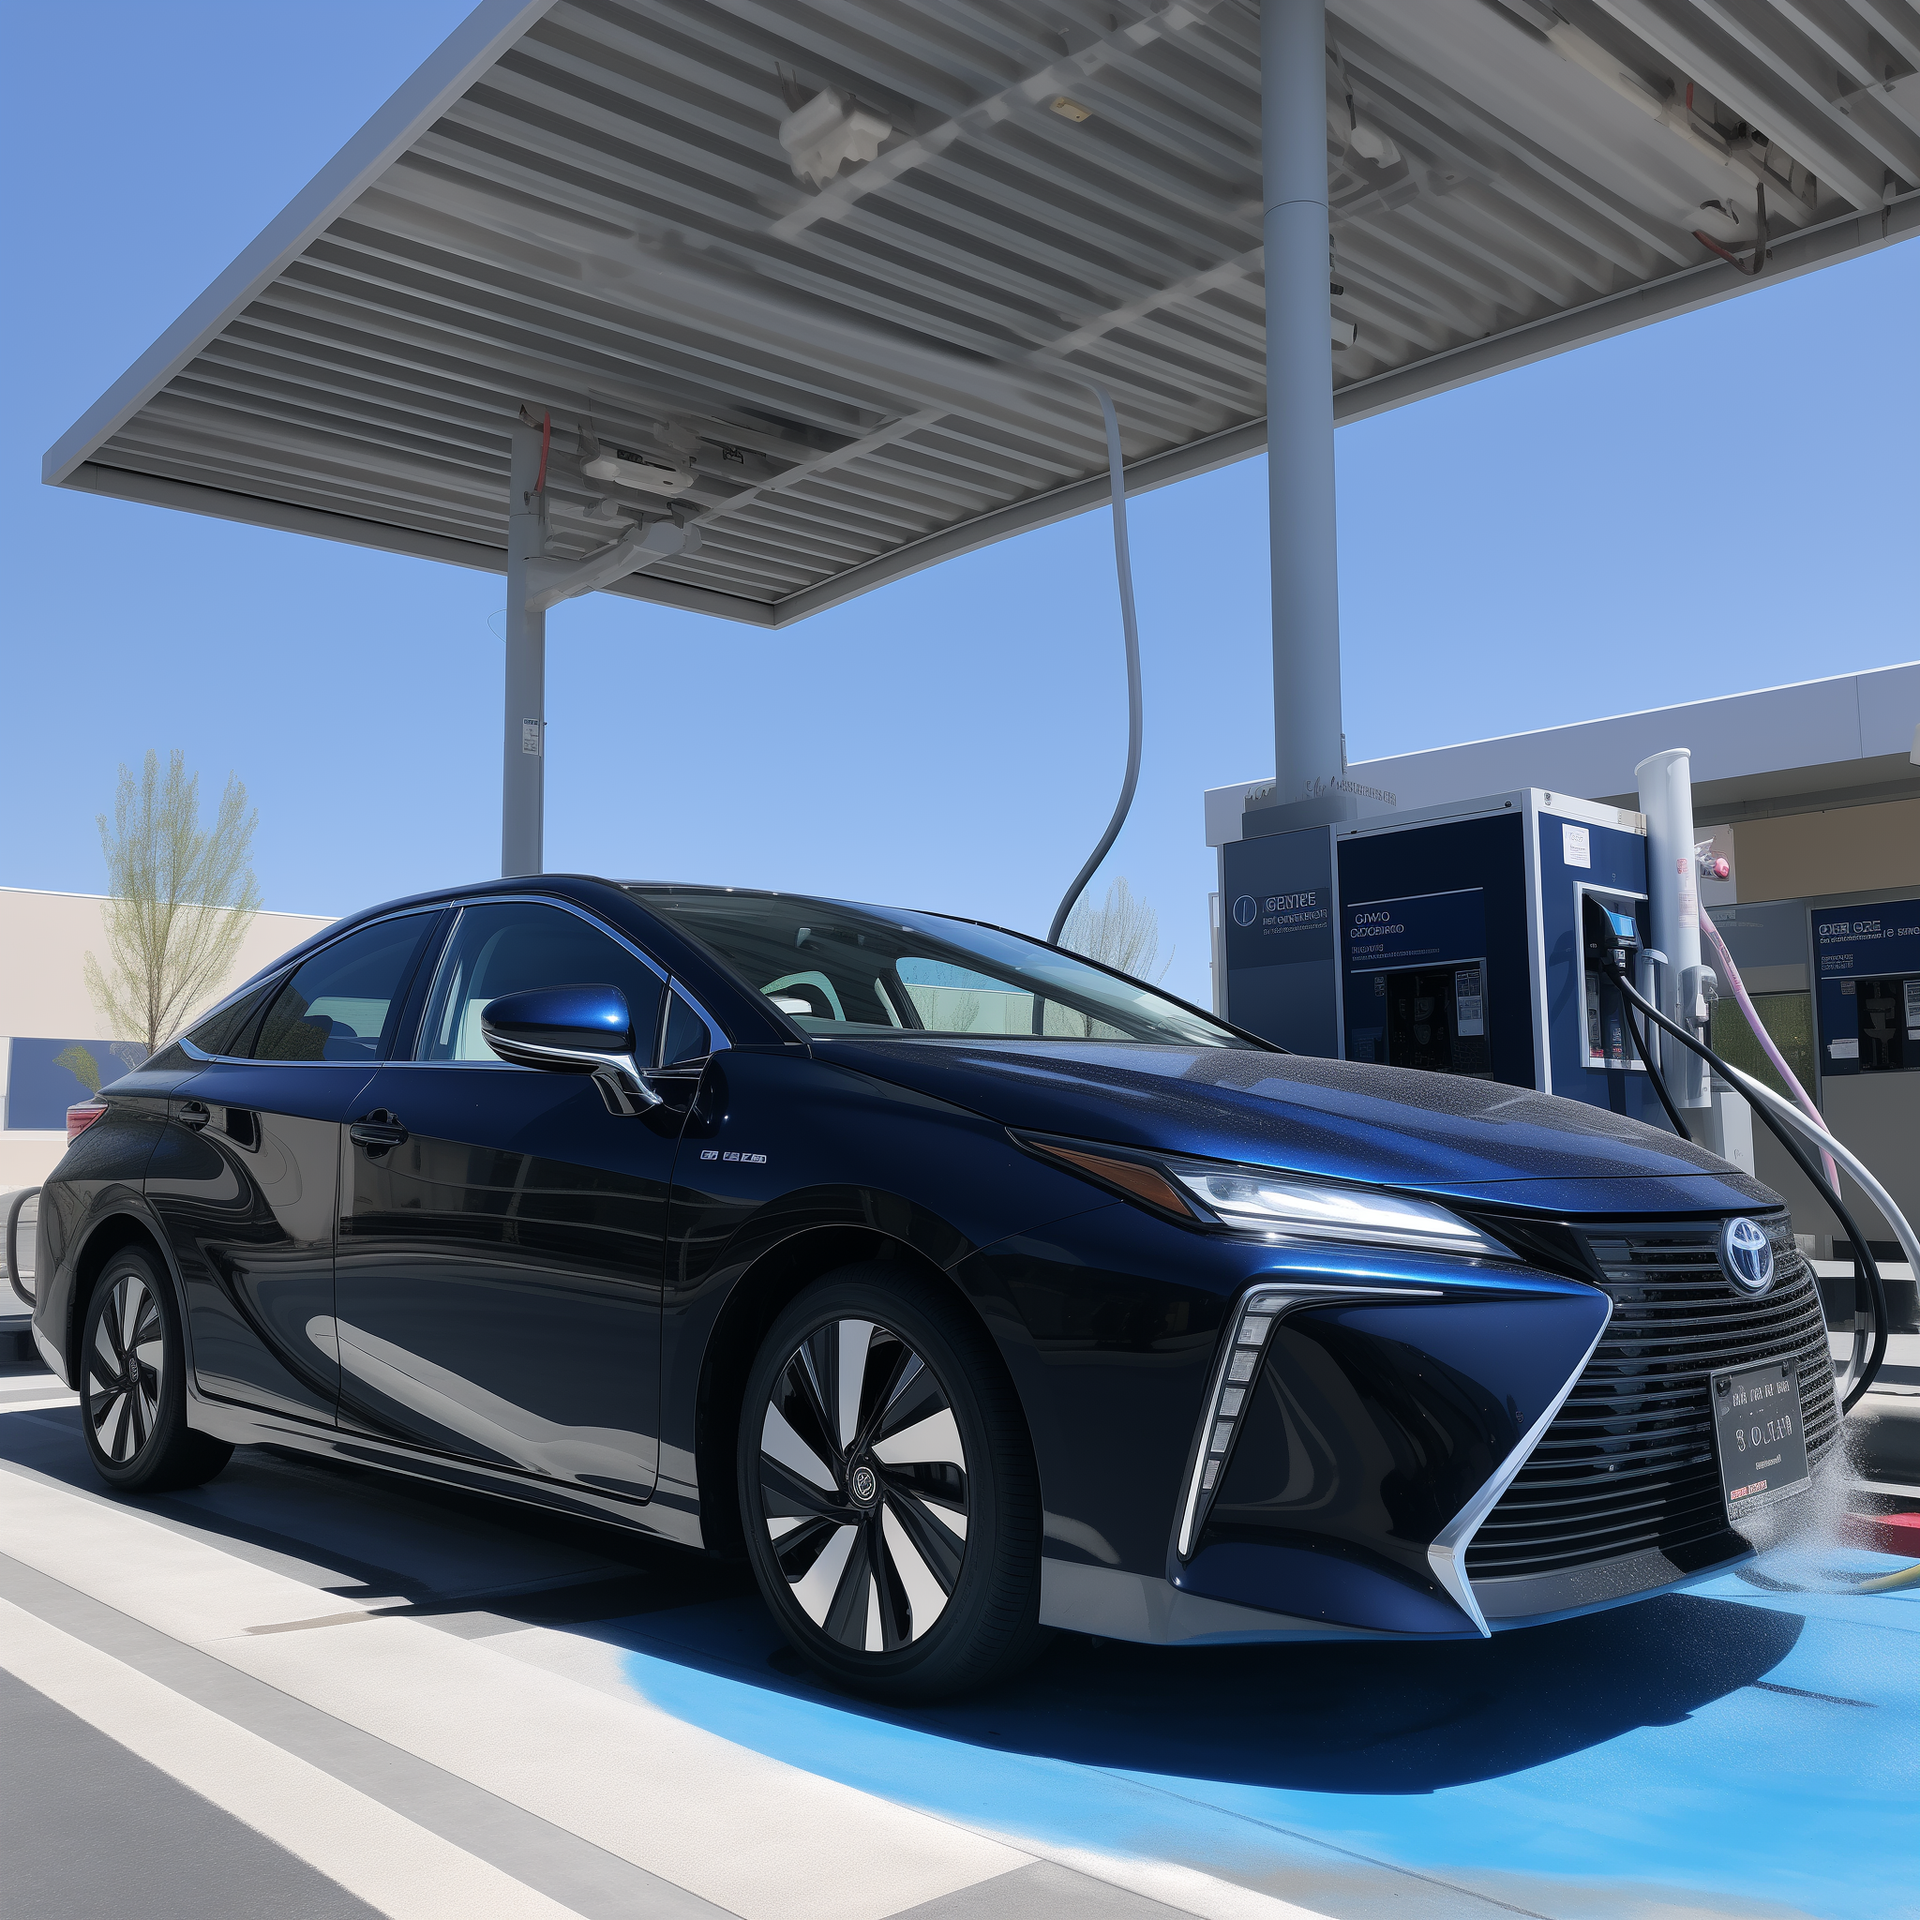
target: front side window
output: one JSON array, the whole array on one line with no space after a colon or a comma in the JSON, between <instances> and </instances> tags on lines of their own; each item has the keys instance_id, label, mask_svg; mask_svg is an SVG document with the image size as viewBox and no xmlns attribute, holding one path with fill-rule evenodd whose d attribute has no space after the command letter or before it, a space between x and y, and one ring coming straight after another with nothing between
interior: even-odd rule
<instances>
[{"instance_id":1,"label":"front side window","mask_svg":"<svg viewBox=\"0 0 1920 1920\"><path fill-rule=\"evenodd\" d=\"M577 916L562 909L532 900L477 905L464 910L442 959L416 1054L423 1061L500 1063L481 1032L483 1010L493 999L524 990L570 985L611 984L626 996L641 1059L651 1059L662 988L660 978L630 951Z\"/></svg>"},{"instance_id":2,"label":"front side window","mask_svg":"<svg viewBox=\"0 0 1920 1920\"><path fill-rule=\"evenodd\" d=\"M670 994L659 1064L667 1068L688 1067L707 1058L713 1050L713 1038L707 1023L677 991Z\"/></svg>"},{"instance_id":3,"label":"front side window","mask_svg":"<svg viewBox=\"0 0 1920 1920\"><path fill-rule=\"evenodd\" d=\"M1251 1044L1202 1013L1180 1005L1143 983L1106 972L1065 952L1008 932L929 914L785 896L635 887L646 907L697 939L810 1034L903 1037L919 1034L1063 1038L1241 1049Z\"/></svg>"},{"instance_id":4,"label":"front side window","mask_svg":"<svg viewBox=\"0 0 1920 1920\"><path fill-rule=\"evenodd\" d=\"M279 990L268 1008L250 1055L257 1059L372 1063L383 1057L423 941L438 918L436 910L379 921L335 941L302 963Z\"/></svg>"}]
</instances>

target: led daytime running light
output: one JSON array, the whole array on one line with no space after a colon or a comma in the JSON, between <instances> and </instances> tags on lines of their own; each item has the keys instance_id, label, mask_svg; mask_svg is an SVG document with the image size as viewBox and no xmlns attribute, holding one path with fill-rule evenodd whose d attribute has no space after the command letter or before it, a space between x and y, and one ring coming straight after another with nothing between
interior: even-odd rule
<instances>
[{"instance_id":1,"label":"led daytime running light","mask_svg":"<svg viewBox=\"0 0 1920 1920\"><path fill-rule=\"evenodd\" d=\"M1292 1307L1363 1300L1422 1301L1444 1298L1440 1289L1397 1286L1292 1283L1254 1288L1239 1303L1231 1344L1218 1359L1198 1452L1191 1471L1178 1537L1178 1553L1183 1560L1191 1557L1210 1506L1222 1480L1242 1418L1248 1408L1274 1322Z\"/></svg>"},{"instance_id":2,"label":"led daytime running light","mask_svg":"<svg viewBox=\"0 0 1920 1920\"><path fill-rule=\"evenodd\" d=\"M1284 1293L1251 1293L1237 1310L1238 1320L1230 1349L1216 1379L1201 1452L1189 1491L1179 1546L1183 1558L1192 1552L1198 1525L1217 1490L1274 1321L1289 1299Z\"/></svg>"}]
</instances>

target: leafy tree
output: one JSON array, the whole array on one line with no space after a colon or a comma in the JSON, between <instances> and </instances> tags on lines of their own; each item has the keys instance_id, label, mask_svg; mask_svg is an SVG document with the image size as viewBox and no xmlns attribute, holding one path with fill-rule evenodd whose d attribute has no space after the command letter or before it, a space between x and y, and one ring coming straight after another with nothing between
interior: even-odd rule
<instances>
[{"instance_id":1,"label":"leafy tree","mask_svg":"<svg viewBox=\"0 0 1920 1920\"><path fill-rule=\"evenodd\" d=\"M258 814L247 810L246 789L230 775L210 830L201 831L197 775L187 774L182 751L174 750L163 778L157 753L148 750L140 777L121 766L112 824L96 816L108 870L107 959L104 965L89 951L84 974L90 994L113 1030L155 1049L224 981L261 901L249 857Z\"/></svg>"},{"instance_id":2,"label":"leafy tree","mask_svg":"<svg viewBox=\"0 0 1920 1920\"><path fill-rule=\"evenodd\" d=\"M99 1065L91 1051L77 1044L72 1044L55 1057L55 1065L67 1069L80 1083L89 1097L97 1096L101 1085Z\"/></svg>"}]
</instances>

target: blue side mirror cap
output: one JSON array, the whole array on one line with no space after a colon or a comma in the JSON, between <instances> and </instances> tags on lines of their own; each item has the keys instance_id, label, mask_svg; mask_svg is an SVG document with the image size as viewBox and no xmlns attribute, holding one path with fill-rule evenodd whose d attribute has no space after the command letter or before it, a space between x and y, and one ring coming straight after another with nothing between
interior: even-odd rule
<instances>
[{"instance_id":1,"label":"blue side mirror cap","mask_svg":"<svg viewBox=\"0 0 1920 1920\"><path fill-rule=\"evenodd\" d=\"M592 1060L580 1061L579 1055L631 1056L635 1050L629 1006L623 991L611 984L574 984L516 992L492 1000L482 1011L482 1030L487 1041L502 1058L521 1064L578 1071L591 1070Z\"/></svg>"}]
</instances>

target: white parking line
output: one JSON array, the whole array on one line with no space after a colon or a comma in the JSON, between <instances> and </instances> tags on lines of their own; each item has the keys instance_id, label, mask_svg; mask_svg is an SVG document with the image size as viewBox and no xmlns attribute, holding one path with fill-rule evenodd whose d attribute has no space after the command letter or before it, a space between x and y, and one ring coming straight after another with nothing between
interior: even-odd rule
<instances>
[{"instance_id":1,"label":"white parking line","mask_svg":"<svg viewBox=\"0 0 1920 1920\"><path fill-rule=\"evenodd\" d=\"M578 1920L574 1913L327 1774L6 1601L0 1599L0 1666L126 1749L249 1826L394 1920Z\"/></svg>"},{"instance_id":2,"label":"white parking line","mask_svg":"<svg viewBox=\"0 0 1920 1920\"><path fill-rule=\"evenodd\" d=\"M259 1566L140 1515L23 1474L0 1472L0 1536L10 1557L204 1654L746 1920L877 1920L978 1887L1006 1877L1011 1890L1036 1857L1206 1920L1324 1920L1315 1911L1178 1864L1059 1846L981 1831L775 1760L680 1719L635 1693L619 1674L619 1651L593 1638L534 1628L478 1642L447 1635L420 1621L368 1614L354 1632L277 1630L340 1615L340 1596ZM298 1853L302 1850L237 1803L97 1719L93 1723ZM91 1658L258 1747L268 1743L84 1646ZM475 1861L545 1912L568 1910ZM400 1827L469 1861L461 1850L390 1812ZM464 1911L510 1917L523 1909L479 1900ZM365 1797L325 1775L333 1793ZM272 1748L289 1765L313 1773L307 1763ZM324 1859L301 1855L350 1886Z\"/></svg>"},{"instance_id":3,"label":"white parking line","mask_svg":"<svg viewBox=\"0 0 1920 1920\"><path fill-rule=\"evenodd\" d=\"M1029 1835L1005 1836L1009 1844L1084 1876L1207 1920L1329 1920L1325 1914L1178 1863L1054 1844ZM625 1671L627 1655L618 1644L547 1628L531 1627L489 1638L488 1649L625 1700L636 1692Z\"/></svg>"},{"instance_id":4,"label":"white parking line","mask_svg":"<svg viewBox=\"0 0 1920 1920\"><path fill-rule=\"evenodd\" d=\"M1011 1872L1033 1856L944 1821L746 1750L644 1703L624 1702L410 1620L375 1620L350 1632L259 1634L248 1629L338 1611L338 1599L118 1510L12 1474L0 1473L0 1534L18 1560L749 1920L875 1920Z\"/></svg>"}]
</instances>

